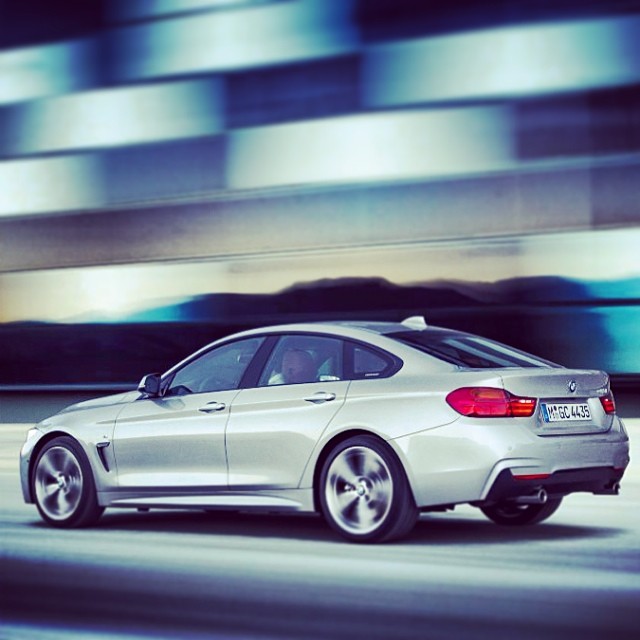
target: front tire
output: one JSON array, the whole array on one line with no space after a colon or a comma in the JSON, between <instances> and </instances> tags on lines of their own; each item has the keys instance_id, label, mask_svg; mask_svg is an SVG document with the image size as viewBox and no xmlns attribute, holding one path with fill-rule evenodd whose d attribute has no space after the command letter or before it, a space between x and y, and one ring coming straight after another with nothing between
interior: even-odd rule
<instances>
[{"instance_id":1,"label":"front tire","mask_svg":"<svg viewBox=\"0 0 640 640\"><path fill-rule=\"evenodd\" d=\"M363 435L351 438L337 445L324 463L320 477L319 496L322 513L330 526L343 537L352 542L381 542L399 538L409 533L417 519L418 513L407 478L401 464L391 449L382 441L372 436Z\"/></svg>"},{"instance_id":2,"label":"front tire","mask_svg":"<svg viewBox=\"0 0 640 640\"><path fill-rule=\"evenodd\" d=\"M519 526L536 524L550 517L559 507L562 501L561 497L557 498L548 498L544 504L538 504L520 505L513 502L504 502L485 507L481 507L481 510L489 519L498 524L506 526Z\"/></svg>"},{"instance_id":3,"label":"front tire","mask_svg":"<svg viewBox=\"0 0 640 640\"><path fill-rule=\"evenodd\" d=\"M83 450L75 440L67 436L60 436L48 442L39 453L33 468L32 477L33 494L38 511L45 522L56 527L66 528L87 526L96 522L105 509L98 505L95 484L90 464Z\"/></svg>"}]
</instances>

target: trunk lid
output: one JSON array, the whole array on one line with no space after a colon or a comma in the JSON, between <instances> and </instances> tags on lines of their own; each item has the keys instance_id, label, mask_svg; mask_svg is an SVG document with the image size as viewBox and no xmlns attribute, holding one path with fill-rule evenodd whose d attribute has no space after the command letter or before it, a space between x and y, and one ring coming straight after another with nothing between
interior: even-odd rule
<instances>
[{"instance_id":1,"label":"trunk lid","mask_svg":"<svg viewBox=\"0 0 640 640\"><path fill-rule=\"evenodd\" d=\"M605 413L600 398L610 393L608 374L601 371L591 371L556 368L545 369L535 368L531 369L504 369L499 372L505 389L515 395L538 399L535 413L528 421L532 429L539 435L573 435L605 432L609 430L613 422L613 415Z\"/></svg>"}]
</instances>

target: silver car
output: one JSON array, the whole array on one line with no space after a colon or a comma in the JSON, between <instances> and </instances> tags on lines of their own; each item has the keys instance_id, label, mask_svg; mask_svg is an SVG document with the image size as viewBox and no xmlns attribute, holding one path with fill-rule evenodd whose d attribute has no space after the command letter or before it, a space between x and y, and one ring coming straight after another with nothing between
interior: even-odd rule
<instances>
[{"instance_id":1,"label":"silver car","mask_svg":"<svg viewBox=\"0 0 640 640\"><path fill-rule=\"evenodd\" d=\"M426 325L422 319L412 318L402 323L350 322L293 324L243 332L210 344L163 374L145 375L138 390L74 405L32 428L21 451L21 481L25 502L35 503L44 521L57 527L92 525L107 507L258 510L321 513L333 529L351 542L389 541L409 533L421 512L444 511L465 503L476 506L490 519L502 525L527 525L547 519L570 492L616 495L629 458L629 438L617 413L605 372L568 369L481 337Z\"/></svg>"}]
</instances>

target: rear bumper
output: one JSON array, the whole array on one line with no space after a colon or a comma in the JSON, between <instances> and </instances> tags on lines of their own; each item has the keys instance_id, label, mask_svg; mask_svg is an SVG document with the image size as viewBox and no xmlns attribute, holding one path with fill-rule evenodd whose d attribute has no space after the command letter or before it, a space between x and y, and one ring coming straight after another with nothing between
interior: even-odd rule
<instances>
[{"instance_id":1,"label":"rear bumper","mask_svg":"<svg viewBox=\"0 0 640 640\"><path fill-rule=\"evenodd\" d=\"M483 503L492 503L532 494L543 488L550 497L560 497L577 492L586 492L596 494L617 494L617 487L624 474L624 469L617 469L613 467L592 467L588 468L561 470L551 474L547 477L520 478L516 476L508 469L504 469L498 476L491 487Z\"/></svg>"},{"instance_id":2,"label":"rear bumper","mask_svg":"<svg viewBox=\"0 0 640 640\"><path fill-rule=\"evenodd\" d=\"M602 493L613 493L613 484L620 479L629 463L629 439L620 420L616 417L607 433L563 436L540 436L524 426L518 419L481 420L475 419L462 419L440 428L416 433L392 441L405 466L417 506L423 508L437 505L469 503L476 504L498 499L501 489L508 496L526 495L533 488L542 487L550 495L563 495L579 491ZM532 481L518 480L510 491L514 476L545 477Z\"/></svg>"}]
</instances>

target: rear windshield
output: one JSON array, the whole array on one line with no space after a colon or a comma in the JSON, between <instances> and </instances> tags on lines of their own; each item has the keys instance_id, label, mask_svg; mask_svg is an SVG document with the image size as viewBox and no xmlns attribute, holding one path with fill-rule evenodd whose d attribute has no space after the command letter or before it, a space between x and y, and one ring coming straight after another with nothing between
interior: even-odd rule
<instances>
[{"instance_id":1,"label":"rear windshield","mask_svg":"<svg viewBox=\"0 0 640 640\"><path fill-rule=\"evenodd\" d=\"M448 363L467 368L492 368L525 367L533 368L558 366L550 362L518 350L484 338L464 334L429 331L408 331L388 334L388 336Z\"/></svg>"}]
</instances>

